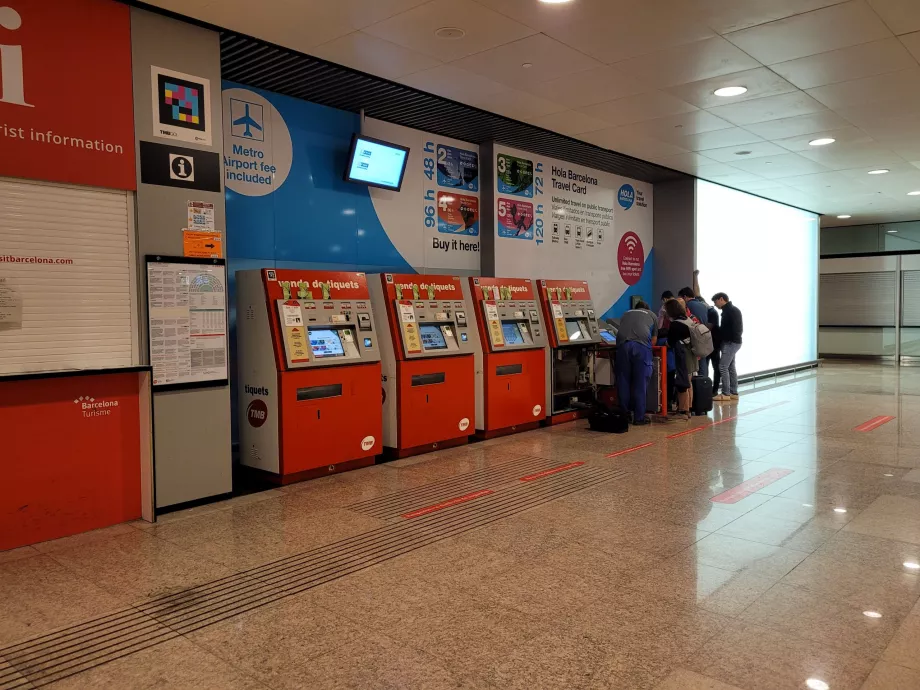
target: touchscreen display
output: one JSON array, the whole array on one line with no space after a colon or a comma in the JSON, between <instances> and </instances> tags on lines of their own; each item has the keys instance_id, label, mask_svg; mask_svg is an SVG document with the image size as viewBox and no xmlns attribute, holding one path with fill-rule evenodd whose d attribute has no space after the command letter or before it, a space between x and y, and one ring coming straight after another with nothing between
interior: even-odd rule
<instances>
[{"instance_id":1,"label":"touchscreen display","mask_svg":"<svg viewBox=\"0 0 920 690\"><path fill-rule=\"evenodd\" d=\"M447 344L440 327L433 325L421 325L419 330L421 335L422 345L424 350L430 350L447 349Z\"/></svg>"},{"instance_id":2,"label":"touchscreen display","mask_svg":"<svg viewBox=\"0 0 920 690\"><path fill-rule=\"evenodd\" d=\"M309 337L313 353L316 358L337 357L345 355L343 345L339 335L335 330L331 329L309 328Z\"/></svg>"},{"instance_id":3,"label":"touchscreen display","mask_svg":"<svg viewBox=\"0 0 920 690\"><path fill-rule=\"evenodd\" d=\"M507 345L521 345L526 343L520 331L519 324L511 321L502 321L502 327L504 340Z\"/></svg>"},{"instance_id":4,"label":"touchscreen display","mask_svg":"<svg viewBox=\"0 0 920 690\"><path fill-rule=\"evenodd\" d=\"M601 330L600 335L606 342L611 343L616 343L616 337L610 332L605 330Z\"/></svg>"},{"instance_id":5,"label":"touchscreen display","mask_svg":"<svg viewBox=\"0 0 920 690\"><path fill-rule=\"evenodd\" d=\"M581 339L583 335L577 319L566 319L566 328L569 340L571 341Z\"/></svg>"}]
</instances>

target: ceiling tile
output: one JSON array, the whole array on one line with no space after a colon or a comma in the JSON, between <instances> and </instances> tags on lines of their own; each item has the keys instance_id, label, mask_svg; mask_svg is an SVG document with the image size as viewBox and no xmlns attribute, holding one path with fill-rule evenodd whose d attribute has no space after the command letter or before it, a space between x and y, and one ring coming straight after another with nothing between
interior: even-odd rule
<instances>
[{"instance_id":1,"label":"ceiling tile","mask_svg":"<svg viewBox=\"0 0 920 690\"><path fill-rule=\"evenodd\" d=\"M685 136L669 138L673 142L692 151L704 151L712 149L749 144L762 141L762 138L738 127L729 127L729 128Z\"/></svg>"},{"instance_id":2,"label":"ceiling tile","mask_svg":"<svg viewBox=\"0 0 920 690\"><path fill-rule=\"evenodd\" d=\"M743 126L779 119L820 112L826 108L803 92L795 92L788 94L778 95L711 108L708 111L735 124Z\"/></svg>"},{"instance_id":3,"label":"ceiling tile","mask_svg":"<svg viewBox=\"0 0 920 690\"><path fill-rule=\"evenodd\" d=\"M738 72L668 88L667 92L700 108L707 108L769 96L793 92L797 88L766 67L760 68ZM728 99L714 95L714 90L729 86L745 86L748 90L746 94Z\"/></svg>"},{"instance_id":4,"label":"ceiling tile","mask_svg":"<svg viewBox=\"0 0 920 690\"><path fill-rule=\"evenodd\" d=\"M527 88L536 94L571 107L580 107L629 96L649 91L649 86L639 79L622 73L612 66L578 72L549 82L537 84Z\"/></svg>"},{"instance_id":5,"label":"ceiling tile","mask_svg":"<svg viewBox=\"0 0 920 690\"><path fill-rule=\"evenodd\" d=\"M457 68L451 65L442 65L430 69L414 73L398 79L402 84L461 102L471 102L499 92L505 91L509 87L468 71Z\"/></svg>"},{"instance_id":6,"label":"ceiling tile","mask_svg":"<svg viewBox=\"0 0 920 690\"><path fill-rule=\"evenodd\" d=\"M915 168L909 163L904 161L894 162L881 166L872 165L862 166L852 169L843 169L838 172L843 175L854 178L868 185L873 183L873 178L878 176L867 175L869 171L878 167L884 167L891 171L887 174L894 175L906 174L914 172Z\"/></svg>"},{"instance_id":7,"label":"ceiling tile","mask_svg":"<svg viewBox=\"0 0 920 690\"><path fill-rule=\"evenodd\" d=\"M569 47L542 34L538 34L466 57L453 63L457 67L468 70L509 85L513 88L520 88L554 80L570 74L600 67L601 63ZM532 68L523 68L522 64L531 64Z\"/></svg>"},{"instance_id":8,"label":"ceiling tile","mask_svg":"<svg viewBox=\"0 0 920 690\"><path fill-rule=\"evenodd\" d=\"M760 0L696 0L695 5L698 12L704 16L708 25L721 35L732 32L840 3L846 0L771 0L767 2Z\"/></svg>"},{"instance_id":9,"label":"ceiling tile","mask_svg":"<svg viewBox=\"0 0 920 690\"><path fill-rule=\"evenodd\" d=\"M752 183L766 183L771 182L751 173L740 171L736 171L732 174L711 176L707 178L710 181L729 186L734 186L739 184Z\"/></svg>"},{"instance_id":10,"label":"ceiling tile","mask_svg":"<svg viewBox=\"0 0 920 690\"><path fill-rule=\"evenodd\" d=\"M832 170L841 170L864 167L871 168L889 168L893 165L897 166L904 162L892 151L874 141L860 143L851 142L822 147L810 147L812 150L802 151L799 155L819 163Z\"/></svg>"},{"instance_id":11,"label":"ceiling tile","mask_svg":"<svg viewBox=\"0 0 920 690\"><path fill-rule=\"evenodd\" d=\"M212 2L205 6L197 17L203 21L296 50L309 53L315 47L351 33L355 30L339 6L320 0L274 0L271 11L253 12L251 0L221 0L221 2Z\"/></svg>"},{"instance_id":12,"label":"ceiling tile","mask_svg":"<svg viewBox=\"0 0 920 690\"><path fill-rule=\"evenodd\" d=\"M482 5L535 29L546 32L589 19L598 21L611 20L616 16L617 11L622 9L626 0L581 0L575 4L534 2L530 0L475 0L478 4Z\"/></svg>"},{"instance_id":13,"label":"ceiling tile","mask_svg":"<svg viewBox=\"0 0 920 690\"><path fill-rule=\"evenodd\" d=\"M815 148L810 145L811 141L822 138L832 138L836 140L831 146L846 143L868 143L872 141L871 137L863 131L855 127L844 127L836 129L818 132L782 139L773 139L774 143L790 151L798 152L809 151Z\"/></svg>"},{"instance_id":14,"label":"ceiling tile","mask_svg":"<svg viewBox=\"0 0 920 690\"><path fill-rule=\"evenodd\" d=\"M746 125L745 129L765 139L772 140L785 138L849 126L849 122L839 115L831 111L825 110L815 113L787 118L778 119L761 123Z\"/></svg>"},{"instance_id":15,"label":"ceiling tile","mask_svg":"<svg viewBox=\"0 0 920 690\"><path fill-rule=\"evenodd\" d=\"M768 179L776 179L813 173L826 172L828 168L793 153L785 153L785 154L742 161L734 162L732 166Z\"/></svg>"},{"instance_id":16,"label":"ceiling tile","mask_svg":"<svg viewBox=\"0 0 920 690\"><path fill-rule=\"evenodd\" d=\"M670 48L616 63L617 68L625 74L643 80L652 87L663 88L707 79L758 67L758 63L743 52L721 37L713 37L708 39Z\"/></svg>"},{"instance_id":17,"label":"ceiling tile","mask_svg":"<svg viewBox=\"0 0 920 690\"><path fill-rule=\"evenodd\" d=\"M895 34L902 34L920 31L920 4L915 0L869 0L869 4Z\"/></svg>"},{"instance_id":18,"label":"ceiling tile","mask_svg":"<svg viewBox=\"0 0 920 690\"><path fill-rule=\"evenodd\" d=\"M698 110L694 107L664 92L654 91L647 93L641 94L581 108L582 112L615 125L623 125Z\"/></svg>"},{"instance_id":19,"label":"ceiling tile","mask_svg":"<svg viewBox=\"0 0 920 690\"><path fill-rule=\"evenodd\" d=\"M697 174L697 171L706 167L716 167L713 161L697 153L684 153L671 156L662 157L655 161L663 166L691 174ZM739 172L726 166L722 166L726 171L733 172Z\"/></svg>"},{"instance_id":20,"label":"ceiling tile","mask_svg":"<svg viewBox=\"0 0 920 690\"><path fill-rule=\"evenodd\" d=\"M470 105L522 121L528 121L535 118L566 110L564 106L535 96L526 92L506 88L500 92L483 96L470 101Z\"/></svg>"},{"instance_id":21,"label":"ceiling tile","mask_svg":"<svg viewBox=\"0 0 920 690\"><path fill-rule=\"evenodd\" d=\"M343 0L338 0L335 4L348 16L352 26L356 29L360 29L394 16L430 1L431 0Z\"/></svg>"},{"instance_id":22,"label":"ceiling tile","mask_svg":"<svg viewBox=\"0 0 920 690\"><path fill-rule=\"evenodd\" d=\"M582 12L580 0L571 7L578 16L576 21L542 29L545 33L608 64L716 37L716 35L687 4L670 0L645 0L641 3L630 0L606 0L607 7L601 12L597 3L590 3ZM528 0L528 5L544 4Z\"/></svg>"},{"instance_id":23,"label":"ceiling tile","mask_svg":"<svg viewBox=\"0 0 920 690\"><path fill-rule=\"evenodd\" d=\"M315 48L311 51L313 55L332 62L390 79L396 79L411 73L432 68L438 65L438 61L426 55L409 50L401 46L358 31Z\"/></svg>"},{"instance_id":24,"label":"ceiling tile","mask_svg":"<svg viewBox=\"0 0 920 690\"><path fill-rule=\"evenodd\" d=\"M711 164L703 165L699 166L696 172L697 176L707 179L718 177L723 177L738 174L742 172L737 168L721 163L712 162Z\"/></svg>"},{"instance_id":25,"label":"ceiling tile","mask_svg":"<svg viewBox=\"0 0 920 690\"><path fill-rule=\"evenodd\" d=\"M877 76L857 79L810 89L806 92L829 108L836 109L870 103L877 104L901 100L908 96L914 96L913 101L920 102L920 67L915 65L911 68Z\"/></svg>"},{"instance_id":26,"label":"ceiling tile","mask_svg":"<svg viewBox=\"0 0 920 690\"><path fill-rule=\"evenodd\" d=\"M899 37L901 42L905 46L915 59L920 60L920 31L908 34Z\"/></svg>"},{"instance_id":27,"label":"ceiling tile","mask_svg":"<svg viewBox=\"0 0 920 690\"><path fill-rule=\"evenodd\" d=\"M782 183L787 186L803 192L825 195L844 195L864 193L868 190L863 188L852 178L842 175L838 171L813 174L783 178Z\"/></svg>"},{"instance_id":28,"label":"ceiling tile","mask_svg":"<svg viewBox=\"0 0 920 690\"><path fill-rule=\"evenodd\" d=\"M805 89L897 71L915 67L916 63L904 45L897 38L893 37L781 63L775 64L770 67L798 87Z\"/></svg>"},{"instance_id":29,"label":"ceiling tile","mask_svg":"<svg viewBox=\"0 0 920 690\"><path fill-rule=\"evenodd\" d=\"M531 119L530 123L540 127L570 136L601 129L609 128L609 123L596 119L577 111L567 110Z\"/></svg>"},{"instance_id":30,"label":"ceiling tile","mask_svg":"<svg viewBox=\"0 0 920 690\"><path fill-rule=\"evenodd\" d=\"M767 65L890 37L891 33L875 12L862 0L851 1L728 34L726 38L759 61Z\"/></svg>"},{"instance_id":31,"label":"ceiling tile","mask_svg":"<svg viewBox=\"0 0 920 690\"><path fill-rule=\"evenodd\" d=\"M739 161L744 161L766 156L773 156L782 154L787 152L785 149L770 142L761 142L757 143L707 150L704 155L709 158L723 163L734 164ZM739 155L739 152L750 152L744 155Z\"/></svg>"},{"instance_id":32,"label":"ceiling tile","mask_svg":"<svg viewBox=\"0 0 920 690\"><path fill-rule=\"evenodd\" d=\"M637 135L663 139L679 145L678 139L684 139L683 134L696 134L728 128L732 127L729 123L703 110L697 110L692 112L644 121L628 125L628 131Z\"/></svg>"},{"instance_id":33,"label":"ceiling tile","mask_svg":"<svg viewBox=\"0 0 920 690\"><path fill-rule=\"evenodd\" d=\"M760 178L755 180L744 182L733 182L731 186L740 190L754 193L760 196L764 196L768 197L772 193L779 193L785 191L787 188L781 185L775 180L768 180Z\"/></svg>"},{"instance_id":34,"label":"ceiling tile","mask_svg":"<svg viewBox=\"0 0 920 690\"><path fill-rule=\"evenodd\" d=\"M617 128L607 129L578 135L578 138L601 147L645 160L658 159L688 152L675 145L651 139L626 135Z\"/></svg>"},{"instance_id":35,"label":"ceiling tile","mask_svg":"<svg viewBox=\"0 0 920 690\"><path fill-rule=\"evenodd\" d=\"M905 92L900 99L885 102L883 108L869 100L857 105L837 108L836 112L851 124L864 129L893 126L901 126L902 123L915 121L920 113L920 94L913 92Z\"/></svg>"},{"instance_id":36,"label":"ceiling tile","mask_svg":"<svg viewBox=\"0 0 920 690\"><path fill-rule=\"evenodd\" d=\"M435 58L443 62L449 62L524 38L537 32L532 29L470 0L434 0L366 28L365 32ZM443 39L436 36L434 32L443 27L459 27L467 33L461 39Z\"/></svg>"}]
</instances>

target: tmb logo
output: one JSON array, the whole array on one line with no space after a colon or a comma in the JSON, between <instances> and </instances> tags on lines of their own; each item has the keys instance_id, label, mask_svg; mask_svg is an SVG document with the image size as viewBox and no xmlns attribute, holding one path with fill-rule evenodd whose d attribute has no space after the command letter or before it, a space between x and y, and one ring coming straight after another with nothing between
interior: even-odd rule
<instances>
[{"instance_id":1,"label":"tmb logo","mask_svg":"<svg viewBox=\"0 0 920 690\"><path fill-rule=\"evenodd\" d=\"M251 402L248 407L246 416L249 423L253 428L258 428L264 425L267 420L268 414L268 409L266 403L260 399L256 399Z\"/></svg>"},{"instance_id":2,"label":"tmb logo","mask_svg":"<svg viewBox=\"0 0 920 690\"><path fill-rule=\"evenodd\" d=\"M23 63L23 53L21 45L0 45L0 102L29 107L35 107L25 101ZM0 28L12 31L18 30L23 23L20 14L11 7L5 6L0 8Z\"/></svg>"},{"instance_id":3,"label":"tmb logo","mask_svg":"<svg viewBox=\"0 0 920 690\"><path fill-rule=\"evenodd\" d=\"M635 201L635 191L632 185L628 184L623 184L618 191L618 202L621 207L626 210L630 209L633 205Z\"/></svg>"}]
</instances>

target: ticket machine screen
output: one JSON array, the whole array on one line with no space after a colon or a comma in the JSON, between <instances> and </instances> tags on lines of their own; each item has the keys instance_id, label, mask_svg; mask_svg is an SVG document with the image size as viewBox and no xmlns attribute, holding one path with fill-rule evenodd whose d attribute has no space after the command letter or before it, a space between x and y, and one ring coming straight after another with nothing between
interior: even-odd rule
<instances>
[{"instance_id":1,"label":"ticket machine screen","mask_svg":"<svg viewBox=\"0 0 920 690\"><path fill-rule=\"evenodd\" d=\"M583 332L577 319L566 319L566 327L568 338L571 341L582 339Z\"/></svg>"},{"instance_id":2,"label":"ticket machine screen","mask_svg":"<svg viewBox=\"0 0 920 690\"><path fill-rule=\"evenodd\" d=\"M319 328L309 328L309 337L314 356L315 358L336 357L340 357L345 356L344 348L340 336L335 330Z\"/></svg>"},{"instance_id":3,"label":"ticket machine screen","mask_svg":"<svg viewBox=\"0 0 920 690\"><path fill-rule=\"evenodd\" d=\"M522 345L526 343L521 333L519 323L512 321L503 321L502 326L503 334L506 345Z\"/></svg>"},{"instance_id":4,"label":"ticket machine screen","mask_svg":"<svg viewBox=\"0 0 920 690\"><path fill-rule=\"evenodd\" d=\"M601 330L600 335L606 342L611 344L615 344L616 340L616 336L610 332L606 330Z\"/></svg>"},{"instance_id":5,"label":"ticket machine screen","mask_svg":"<svg viewBox=\"0 0 920 690\"><path fill-rule=\"evenodd\" d=\"M424 350L439 350L448 348L444 335L439 326L433 325L421 325L419 329Z\"/></svg>"}]
</instances>

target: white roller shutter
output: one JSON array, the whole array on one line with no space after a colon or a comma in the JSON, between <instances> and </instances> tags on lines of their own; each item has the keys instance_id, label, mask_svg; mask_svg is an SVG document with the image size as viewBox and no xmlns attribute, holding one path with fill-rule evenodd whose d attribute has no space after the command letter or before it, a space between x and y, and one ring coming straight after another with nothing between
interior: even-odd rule
<instances>
[{"instance_id":1,"label":"white roller shutter","mask_svg":"<svg viewBox=\"0 0 920 690\"><path fill-rule=\"evenodd\" d=\"M136 274L133 244L133 202L128 192L0 178L0 277L22 297L22 324L0 323L0 373L128 366L136 363L134 282Z\"/></svg>"},{"instance_id":2,"label":"white roller shutter","mask_svg":"<svg viewBox=\"0 0 920 690\"><path fill-rule=\"evenodd\" d=\"M914 270L902 271L902 321L901 325L905 327L920 327L920 271Z\"/></svg>"},{"instance_id":3,"label":"white roller shutter","mask_svg":"<svg viewBox=\"0 0 920 690\"><path fill-rule=\"evenodd\" d=\"M895 327L896 273L892 272L862 272L852 273L821 274L820 279L819 326L852 326Z\"/></svg>"}]
</instances>

